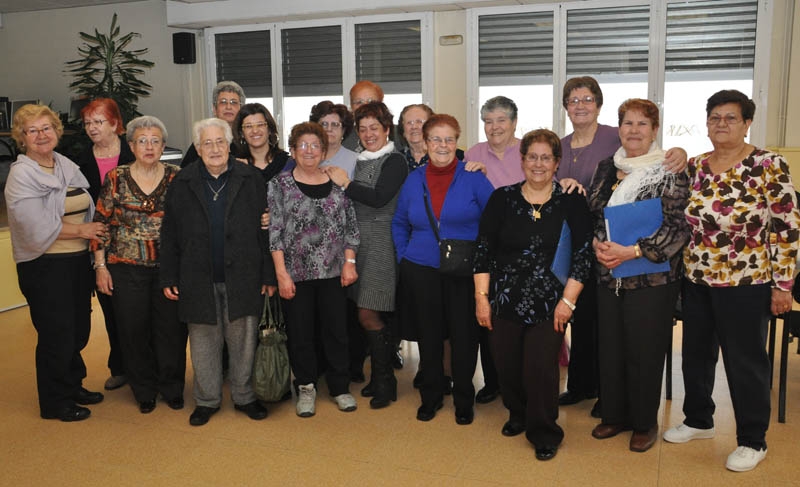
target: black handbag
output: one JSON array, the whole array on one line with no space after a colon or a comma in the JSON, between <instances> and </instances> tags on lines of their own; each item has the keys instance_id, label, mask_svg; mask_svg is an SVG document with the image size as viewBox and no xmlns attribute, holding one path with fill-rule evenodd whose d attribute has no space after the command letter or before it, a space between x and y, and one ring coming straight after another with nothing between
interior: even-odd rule
<instances>
[{"instance_id":1,"label":"black handbag","mask_svg":"<svg viewBox=\"0 0 800 487\"><path fill-rule=\"evenodd\" d=\"M290 391L290 381L291 371L286 343L287 339L280 302L280 298L277 294L273 297L265 296L261 320L258 327L259 341L255 354L252 377L252 384L255 394L260 400L268 402L276 402L282 400Z\"/></svg>"},{"instance_id":2,"label":"black handbag","mask_svg":"<svg viewBox=\"0 0 800 487\"><path fill-rule=\"evenodd\" d=\"M440 239L438 231L438 227L435 222L429 202L427 190L423 189L424 202L429 222L439 244L440 259L439 272L446 275L464 277L473 275L473 262L476 244L474 240L448 239Z\"/></svg>"}]
</instances>

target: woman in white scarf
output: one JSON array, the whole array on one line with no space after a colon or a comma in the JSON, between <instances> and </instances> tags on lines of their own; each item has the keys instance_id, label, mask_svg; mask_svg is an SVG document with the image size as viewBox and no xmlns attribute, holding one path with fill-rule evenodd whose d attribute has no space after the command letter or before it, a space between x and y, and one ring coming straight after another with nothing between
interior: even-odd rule
<instances>
[{"instance_id":1,"label":"woman in white scarf","mask_svg":"<svg viewBox=\"0 0 800 487\"><path fill-rule=\"evenodd\" d=\"M627 430L634 430L629 444L632 451L641 452L648 450L656 441L658 428L657 415L660 401L664 357L669 346L672 329L672 315L679 291L682 272L681 251L689 237L688 226L683 215L689 193L686 173L672 174L663 166L664 154L655 141L659 124L659 109L649 100L629 99L619 107L619 132L622 146L615 154L598 165L589 193L589 205L594 221L594 247L597 259L599 327L598 331L602 422L591 433L597 439L609 438ZM663 221L651 235L642 235L633 245L622 245L608 239L604 215L605 208L660 197ZM632 259L644 259L657 263L669 262L669 270L620 278L612 277L611 270Z\"/></svg>"}]
</instances>

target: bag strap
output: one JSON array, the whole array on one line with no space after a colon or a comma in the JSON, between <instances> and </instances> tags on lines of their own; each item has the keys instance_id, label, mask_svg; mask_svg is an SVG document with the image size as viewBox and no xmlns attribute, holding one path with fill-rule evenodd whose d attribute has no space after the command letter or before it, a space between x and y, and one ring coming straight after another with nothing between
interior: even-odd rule
<instances>
[{"instance_id":1,"label":"bag strap","mask_svg":"<svg viewBox=\"0 0 800 487\"><path fill-rule=\"evenodd\" d=\"M428 195L427 190L423 183L423 192L424 204L429 221L431 227L438 242L441 243L441 240L438 232L438 228L435 222L430 205L429 206Z\"/></svg>"},{"instance_id":2,"label":"bag strap","mask_svg":"<svg viewBox=\"0 0 800 487\"><path fill-rule=\"evenodd\" d=\"M278 317L282 315L281 301L279 297L275 300L274 311L272 301L275 296L271 297L266 294L265 305L265 313L268 318L267 325L267 329L280 329L281 325L278 321Z\"/></svg>"},{"instance_id":3,"label":"bag strap","mask_svg":"<svg viewBox=\"0 0 800 487\"><path fill-rule=\"evenodd\" d=\"M261 319L259 323L266 323L268 327L270 325L267 321L267 316L269 309L269 304L268 302L270 298L268 294L265 294L264 299L264 303L262 311ZM271 318L271 313L270 316Z\"/></svg>"}]
</instances>

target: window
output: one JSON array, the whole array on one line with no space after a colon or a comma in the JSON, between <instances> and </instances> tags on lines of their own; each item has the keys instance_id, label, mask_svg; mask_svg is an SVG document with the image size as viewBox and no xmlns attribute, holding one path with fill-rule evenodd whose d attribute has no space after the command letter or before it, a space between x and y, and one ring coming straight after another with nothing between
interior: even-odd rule
<instances>
[{"instance_id":1,"label":"window","mask_svg":"<svg viewBox=\"0 0 800 487\"><path fill-rule=\"evenodd\" d=\"M234 81L241 85L245 93L247 102L263 104L272 112L272 86L271 63L270 33L266 30L242 32L222 33L215 35L216 77L216 82L225 81Z\"/></svg>"}]
</instances>

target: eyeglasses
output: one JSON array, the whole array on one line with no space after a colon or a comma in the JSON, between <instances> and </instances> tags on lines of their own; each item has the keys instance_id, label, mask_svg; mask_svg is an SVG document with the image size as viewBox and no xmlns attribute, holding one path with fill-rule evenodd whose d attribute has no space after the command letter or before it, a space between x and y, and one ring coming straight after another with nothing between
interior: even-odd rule
<instances>
[{"instance_id":1,"label":"eyeglasses","mask_svg":"<svg viewBox=\"0 0 800 487\"><path fill-rule=\"evenodd\" d=\"M404 121L404 125L411 126L418 125L422 126L425 122L425 121L417 119L418 120L408 120Z\"/></svg>"},{"instance_id":2,"label":"eyeglasses","mask_svg":"<svg viewBox=\"0 0 800 487\"><path fill-rule=\"evenodd\" d=\"M243 124L242 126L242 130L245 131L250 131L256 129L260 129L264 128L268 126L268 122L259 122L255 123L251 123Z\"/></svg>"},{"instance_id":3,"label":"eyeglasses","mask_svg":"<svg viewBox=\"0 0 800 487\"><path fill-rule=\"evenodd\" d=\"M325 129L332 128L334 129L342 127L342 123L333 121L335 122L320 122L320 125Z\"/></svg>"},{"instance_id":4,"label":"eyeglasses","mask_svg":"<svg viewBox=\"0 0 800 487\"><path fill-rule=\"evenodd\" d=\"M227 105L231 107L235 107L240 105L240 101L237 99L231 99L221 98L217 100L217 104L220 105Z\"/></svg>"},{"instance_id":5,"label":"eyeglasses","mask_svg":"<svg viewBox=\"0 0 800 487\"><path fill-rule=\"evenodd\" d=\"M228 142L222 138L214 140L209 139L202 142L201 145L203 149L207 151L216 148L220 147L224 148L228 146Z\"/></svg>"},{"instance_id":6,"label":"eyeglasses","mask_svg":"<svg viewBox=\"0 0 800 487\"><path fill-rule=\"evenodd\" d=\"M733 115L727 115L723 117L718 115L713 115L707 118L707 125L712 126L717 126L720 122L724 120L726 125L735 125L743 121L743 120Z\"/></svg>"},{"instance_id":7,"label":"eyeglasses","mask_svg":"<svg viewBox=\"0 0 800 487\"><path fill-rule=\"evenodd\" d=\"M312 143L302 142L297 145L297 149L305 151L305 150L309 150L309 149L314 152L321 150L321 144L317 143Z\"/></svg>"},{"instance_id":8,"label":"eyeglasses","mask_svg":"<svg viewBox=\"0 0 800 487\"><path fill-rule=\"evenodd\" d=\"M45 125L39 128L33 127L28 128L23 131L26 135L30 136L37 137L40 133L44 135L48 135L54 131L54 127L51 125Z\"/></svg>"},{"instance_id":9,"label":"eyeglasses","mask_svg":"<svg viewBox=\"0 0 800 487\"><path fill-rule=\"evenodd\" d=\"M352 100L351 105L356 106L358 106L370 103L377 101L377 100L370 98L365 98L361 99Z\"/></svg>"},{"instance_id":10,"label":"eyeglasses","mask_svg":"<svg viewBox=\"0 0 800 487\"><path fill-rule=\"evenodd\" d=\"M109 121L107 120L100 119L96 120L84 120L83 124L85 128L90 128L94 126L100 127L105 123Z\"/></svg>"},{"instance_id":11,"label":"eyeglasses","mask_svg":"<svg viewBox=\"0 0 800 487\"><path fill-rule=\"evenodd\" d=\"M540 161L543 163L549 163L555 160L553 155L547 154L542 155L534 154L526 154L522 159L526 162L536 162Z\"/></svg>"},{"instance_id":12,"label":"eyeglasses","mask_svg":"<svg viewBox=\"0 0 800 487\"><path fill-rule=\"evenodd\" d=\"M567 104L571 106L576 106L580 103L583 103L585 105L595 103L596 97L588 95L583 97L574 97L566 99Z\"/></svg>"},{"instance_id":13,"label":"eyeglasses","mask_svg":"<svg viewBox=\"0 0 800 487\"><path fill-rule=\"evenodd\" d=\"M448 146L456 144L456 138L452 137L447 137L443 139L439 137L430 137L426 140L435 146L442 145L446 145Z\"/></svg>"},{"instance_id":14,"label":"eyeglasses","mask_svg":"<svg viewBox=\"0 0 800 487\"><path fill-rule=\"evenodd\" d=\"M136 140L135 143L140 147L146 147L148 144L154 147L158 147L162 145L163 140L159 138L155 138L147 139L145 136Z\"/></svg>"}]
</instances>

